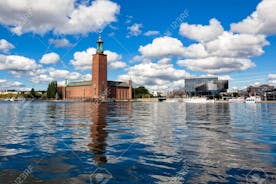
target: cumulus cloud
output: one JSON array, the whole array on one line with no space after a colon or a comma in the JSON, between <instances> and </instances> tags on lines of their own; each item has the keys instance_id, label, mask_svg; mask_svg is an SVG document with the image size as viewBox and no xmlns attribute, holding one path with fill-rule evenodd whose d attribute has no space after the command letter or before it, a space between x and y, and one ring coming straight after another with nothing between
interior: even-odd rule
<instances>
[{"instance_id":1,"label":"cumulus cloud","mask_svg":"<svg viewBox=\"0 0 276 184\"><path fill-rule=\"evenodd\" d=\"M49 72L50 77L52 77L56 79L63 79L76 80L80 78L81 76L81 74L77 72L71 72L67 70L61 70L57 69L51 68L48 70Z\"/></svg>"},{"instance_id":2,"label":"cumulus cloud","mask_svg":"<svg viewBox=\"0 0 276 184\"><path fill-rule=\"evenodd\" d=\"M269 74L268 77L268 82L271 84L276 85L276 74Z\"/></svg>"},{"instance_id":3,"label":"cumulus cloud","mask_svg":"<svg viewBox=\"0 0 276 184\"><path fill-rule=\"evenodd\" d=\"M218 79L221 80L226 80L230 81L234 80L231 76L227 75L221 75L223 76L218 76Z\"/></svg>"},{"instance_id":4,"label":"cumulus cloud","mask_svg":"<svg viewBox=\"0 0 276 184\"><path fill-rule=\"evenodd\" d=\"M50 82L54 80L55 79L45 74L41 74L36 76L35 76L30 79L31 82L36 83L46 82Z\"/></svg>"},{"instance_id":5,"label":"cumulus cloud","mask_svg":"<svg viewBox=\"0 0 276 184\"><path fill-rule=\"evenodd\" d=\"M133 26L128 26L127 29L129 31L127 37L136 36L140 35L142 33L141 28L143 27L142 24L134 23L136 24L131 25Z\"/></svg>"},{"instance_id":6,"label":"cumulus cloud","mask_svg":"<svg viewBox=\"0 0 276 184\"><path fill-rule=\"evenodd\" d=\"M0 88L6 88L19 87L23 87L24 86L21 82L15 81L9 81L4 79L0 79Z\"/></svg>"},{"instance_id":7,"label":"cumulus cloud","mask_svg":"<svg viewBox=\"0 0 276 184\"><path fill-rule=\"evenodd\" d=\"M94 48L88 48L87 50L83 51L79 51L74 53L74 60L73 58L70 62L74 67L77 70L91 70L92 60L92 55L96 53L96 49ZM122 58L123 57L115 52L114 52L107 50L105 52L106 56L107 54L108 66L112 69L116 69L123 68L127 66L125 62L121 61Z\"/></svg>"},{"instance_id":8,"label":"cumulus cloud","mask_svg":"<svg viewBox=\"0 0 276 184\"><path fill-rule=\"evenodd\" d=\"M29 58L23 57L25 56L11 55L0 55L0 70L18 71L28 71L37 69L40 66L36 64L35 60Z\"/></svg>"},{"instance_id":9,"label":"cumulus cloud","mask_svg":"<svg viewBox=\"0 0 276 184\"><path fill-rule=\"evenodd\" d=\"M208 53L213 56L228 57L239 57L246 58L250 57L259 56L263 54L264 53L263 48L265 46L269 44L266 40L265 36L264 35L260 35L238 34L234 34L230 32L224 32L223 34L216 39L205 44L205 47Z\"/></svg>"},{"instance_id":10,"label":"cumulus cloud","mask_svg":"<svg viewBox=\"0 0 276 184\"><path fill-rule=\"evenodd\" d=\"M109 64L110 68L113 69L117 69L124 68L128 65L126 63L119 61L115 61L117 62L113 62Z\"/></svg>"},{"instance_id":11,"label":"cumulus cloud","mask_svg":"<svg viewBox=\"0 0 276 184\"><path fill-rule=\"evenodd\" d=\"M138 86L143 85L150 89L151 90L167 90L170 85L171 89L176 88L183 87L183 81L184 77L189 76L191 75L183 70L179 70L174 68L175 67L171 64L167 64L147 63L141 63L128 68L128 73L124 75L119 75L119 80L126 81L130 79L132 79L133 82L135 86Z\"/></svg>"},{"instance_id":12,"label":"cumulus cloud","mask_svg":"<svg viewBox=\"0 0 276 184\"><path fill-rule=\"evenodd\" d=\"M276 1L274 0L262 0L258 5L256 9L252 14L240 22L231 24L231 31L236 32L242 33L259 34L264 34L269 35L276 34L276 16L275 12L276 6Z\"/></svg>"},{"instance_id":13,"label":"cumulus cloud","mask_svg":"<svg viewBox=\"0 0 276 184\"><path fill-rule=\"evenodd\" d=\"M223 33L224 30L219 21L213 18L209 21L209 25L203 26L205 25L191 25L187 23L183 23L180 25L180 29L179 31L182 36L201 42L209 41L214 39L216 38Z\"/></svg>"},{"instance_id":14,"label":"cumulus cloud","mask_svg":"<svg viewBox=\"0 0 276 184\"><path fill-rule=\"evenodd\" d=\"M45 64L55 64L59 62L60 58L60 56L56 53L52 52L50 53L44 54L40 60L40 63Z\"/></svg>"},{"instance_id":15,"label":"cumulus cloud","mask_svg":"<svg viewBox=\"0 0 276 184\"><path fill-rule=\"evenodd\" d=\"M146 32L145 31L144 36L155 36L160 34L160 32L158 31L150 30Z\"/></svg>"},{"instance_id":16,"label":"cumulus cloud","mask_svg":"<svg viewBox=\"0 0 276 184\"><path fill-rule=\"evenodd\" d=\"M91 68L92 62L92 55L96 53L96 49L94 48L88 48L87 50L83 51L79 51L75 52L73 56L75 58L70 61L70 62L74 67L77 70L88 70L93 68Z\"/></svg>"},{"instance_id":17,"label":"cumulus cloud","mask_svg":"<svg viewBox=\"0 0 276 184\"><path fill-rule=\"evenodd\" d=\"M165 36L163 37L155 38L151 43L144 46L140 46L139 49L139 51L143 56L148 57L157 57L176 56L183 56L185 49L181 41L175 38Z\"/></svg>"},{"instance_id":18,"label":"cumulus cloud","mask_svg":"<svg viewBox=\"0 0 276 184\"><path fill-rule=\"evenodd\" d=\"M49 39L49 43L54 45L54 47L59 48L70 47L74 44L70 43L70 41L68 39L64 38L60 39Z\"/></svg>"},{"instance_id":19,"label":"cumulus cloud","mask_svg":"<svg viewBox=\"0 0 276 184\"><path fill-rule=\"evenodd\" d=\"M0 39L0 51L4 52L2 53L7 53L12 49L14 48L14 45L9 42L8 41L4 39Z\"/></svg>"},{"instance_id":20,"label":"cumulus cloud","mask_svg":"<svg viewBox=\"0 0 276 184\"><path fill-rule=\"evenodd\" d=\"M51 31L57 34L85 34L98 31L102 29L109 24L116 21L116 15L119 13L120 9L119 5L109 0L96 0L91 3L85 4L79 3L74 0L38 0L36 1L22 0L15 3L13 0L7 0L5 1L0 1L0 24L7 26L14 34L20 35L27 32L31 32L41 34Z\"/></svg>"},{"instance_id":21,"label":"cumulus cloud","mask_svg":"<svg viewBox=\"0 0 276 184\"><path fill-rule=\"evenodd\" d=\"M223 74L241 70L246 70L250 68L255 67L255 64L248 59L240 58L231 58L211 57L206 57L208 58L190 59L180 60L177 62L179 66L184 66L191 70L196 71L198 71L210 74Z\"/></svg>"},{"instance_id":22,"label":"cumulus cloud","mask_svg":"<svg viewBox=\"0 0 276 184\"><path fill-rule=\"evenodd\" d=\"M270 79L275 79L276 81L276 74L269 74L268 77Z\"/></svg>"},{"instance_id":23,"label":"cumulus cloud","mask_svg":"<svg viewBox=\"0 0 276 184\"><path fill-rule=\"evenodd\" d=\"M165 64L166 65L171 63L171 58L166 57L164 58L163 58L157 61L157 63L161 65L161 64Z\"/></svg>"}]
</instances>

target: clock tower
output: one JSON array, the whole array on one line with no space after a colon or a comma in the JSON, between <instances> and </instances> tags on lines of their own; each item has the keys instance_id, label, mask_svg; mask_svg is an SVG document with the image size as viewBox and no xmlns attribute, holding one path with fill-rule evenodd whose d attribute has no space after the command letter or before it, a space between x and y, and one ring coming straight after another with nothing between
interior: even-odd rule
<instances>
[{"instance_id":1,"label":"clock tower","mask_svg":"<svg viewBox=\"0 0 276 184\"><path fill-rule=\"evenodd\" d=\"M103 41L101 37L101 35L99 35L97 42L96 41L97 45L96 54L93 55L92 66L92 93L93 98L100 99L106 99L108 94L106 93L108 92L107 85L107 55L104 54L103 45L104 42Z\"/></svg>"}]
</instances>

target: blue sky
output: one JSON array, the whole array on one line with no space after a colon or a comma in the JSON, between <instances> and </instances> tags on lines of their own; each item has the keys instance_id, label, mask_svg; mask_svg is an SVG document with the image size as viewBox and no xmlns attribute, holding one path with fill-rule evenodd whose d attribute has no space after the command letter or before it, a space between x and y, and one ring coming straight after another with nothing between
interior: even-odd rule
<instances>
[{"instance_id":1,"label":"blue sky","mask_svg":"<svg viewBox=\"0 0 276 184\"><path fill-rule=\"evenodd\" d=\"M275 84L276 78L275 52L276 42L276 16L274 12L276 5L274 0L252 0L248 1L232 0L223 1L219 0L178 0L148 1L104 0L84 1L62 0L58 3L52 0L41 0L35 1L25 0L15 3L11 0L6 1L0 0L0 89L22 89L26 88L45 89L51 80L58 80L61 84L66 78L70 81L91 79L91 56L95 51L95 44L100 30L105 43L104 47L108 56L108 79L113 80L125 80L132 79L135 85L145 85L152 90L170 90L183 87L183 77L188 77L208 75L216 75L223 79L230 79L230 88L242 88L248 85L266 83Z\"/></svg>"}]
</instances>

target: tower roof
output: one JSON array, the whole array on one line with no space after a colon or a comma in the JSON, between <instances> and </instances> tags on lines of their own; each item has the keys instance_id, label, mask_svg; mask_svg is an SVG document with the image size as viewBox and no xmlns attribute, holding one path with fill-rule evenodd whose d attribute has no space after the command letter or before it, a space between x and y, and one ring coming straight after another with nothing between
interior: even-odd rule
<instances>
[{"instance_id":1,"label":"tower roof","mask_svg":"<svg viewBox=\"0 0 276 184\"><path fill-rule=\"evenodd\" d=\"M103 43L104 43L102 39L101 35L100 33L98 39L96 43L97 43L97 48L96 53L99 54L103 54L104 52L103 47Z\"/></svg>"}]
</instances>

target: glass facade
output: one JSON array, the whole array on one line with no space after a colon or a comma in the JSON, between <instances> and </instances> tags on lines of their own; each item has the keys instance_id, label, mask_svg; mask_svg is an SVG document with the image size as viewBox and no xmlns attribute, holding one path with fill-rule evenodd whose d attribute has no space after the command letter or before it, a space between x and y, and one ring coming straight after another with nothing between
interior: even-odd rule
<instances>
[{"instance_id":1,"label":"glass facade","mask_svg":"<svg viewBox=\"0 0 276 184\"><path fill-rule=\"evenodd\" d=\"M221 92L226 92L228 88L228 81L226 80L218 80L218 77L203 77L199 78L190 78L184 79L184 86L186 92L188 96L203 95L213 95L217 94Z\"/></svg>"}]
</instances>

